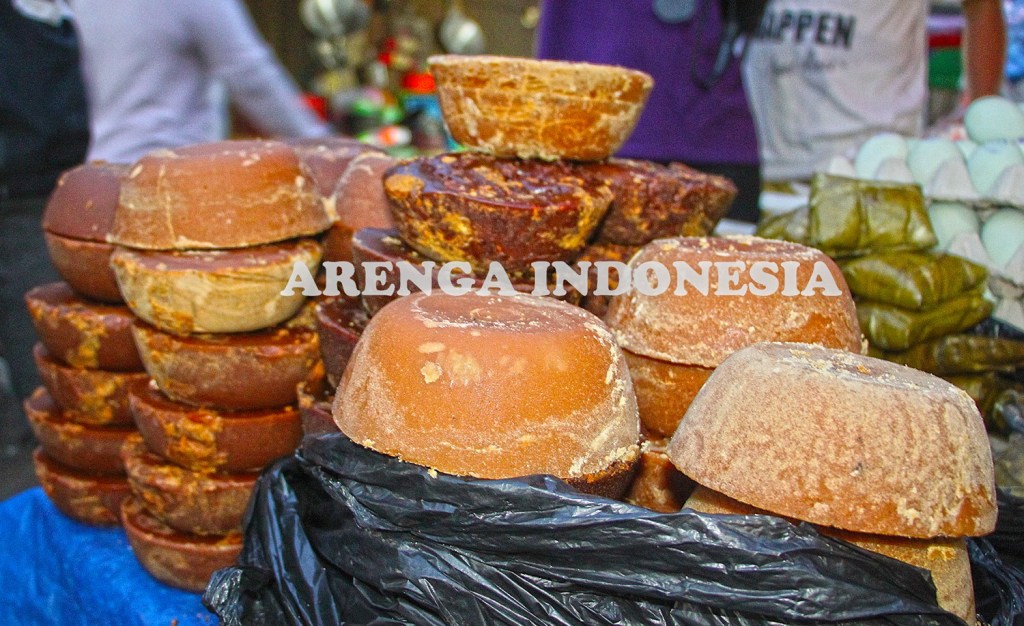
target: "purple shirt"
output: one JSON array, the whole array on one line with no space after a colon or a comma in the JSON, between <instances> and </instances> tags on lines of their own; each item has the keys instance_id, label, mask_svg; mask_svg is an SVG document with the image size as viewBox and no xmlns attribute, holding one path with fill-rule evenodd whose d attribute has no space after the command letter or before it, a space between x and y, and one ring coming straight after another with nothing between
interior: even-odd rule
<instances>
[{"instance_id":1,"label":"purple shirt","mask_svg":"<svg viewBox=\"0 0 1024 626\"><path fill-rule=\"evenodd\" d=\"M718 1L699 0L695 15L690 21L679 24L666 24L658 19L652 7L652 0L544 0L538 34L538 57L543 58L619 65L645 71L654 78L655 84L636 129L619 152L619 156L662 161L676 160L691 163L757 165L758 157L755 127L742 85L739 58L733 58L722 77L707 90L692 77L708 75L719 47L722 18Z\"/></svg>"},{"instance_id":2,"label":"purple shirt","mask_svg":"<svg viewBox=\"0 0 1024 626\"><path fill-rule=\"evenodd\" d=\"M70 0L80 36L83 71L90 110L91 143L88 158L130 163L151 150L216 140L222 125L221 110L210 96L213 81L223 81L231 100L262 133L280 136L322 136L330 132L301 101L299 91L257 31L241 0Z\"/></svg>"}]
</instances>

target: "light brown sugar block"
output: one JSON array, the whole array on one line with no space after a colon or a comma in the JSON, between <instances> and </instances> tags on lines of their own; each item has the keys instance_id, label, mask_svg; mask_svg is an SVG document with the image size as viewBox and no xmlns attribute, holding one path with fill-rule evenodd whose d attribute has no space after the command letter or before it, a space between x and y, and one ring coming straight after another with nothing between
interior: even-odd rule
<instances>
[{"instance_id":1,"label":"light brown sugar block","mask_svg":"<svg viewBox=\"0 0 1024 626\"><path fill-rule=\"evenodd\" d=\"M671 277L669 288L659 295L645 295L635 288L612 298L605 319L622 347L633 353L664 361L714 368L736 349L762 341L800 341L860 352L861 336L853 300L837 265L819 250L793 243L749 237L698 237L655 240L643 248L629 261L632 269L649 262L667 268ZM707 295L688 281L676 280L675 263L681 263L698 274L705 273L700 263L708 263ZM775 289L766 278L755 275L757 266L769 271L765 263L774 263ZM815 271L823 279L815 284L836 287L834 291L821 286L807 290ZM795 263L795 280L786 281L786 263ZM736 263L734 271L715 263ZM675 293L682 283L686 294ZM785 290L788 281L794 288L791 293ZM719 286L724 276L727 283L724 289Z\"/></svg>"},{"instance_id":2,"label":"light brown sugar block","mask_svg":"<svg viewBox=\"0 0 1024 626\"><path fill-rule=\"evenodd\" d=\"M263 331L234 334L211 334L180 336L162 332L151 326L140 322L135 325L133 332L148 372L160 389L173 400L188 404L230 410L241 410L280 407L296 402L296 385L316 375L319 370L320 351L317 333L313 330L280 326Z\"/></svg>"},{"instance_id":3,"label":"light brown sugar block","mask_svg":"<svg viewBox=\"0 0 1024 626\"><path fill-rule=\"evenodd\" d=\"M49 198L43 215L42 224L49 253L54 266L63 278L84 296L105 302L120 302L121 298L112 272L109 267L109 259L114 247L107 242L113 223L118 202L121 180L129 167L125 165L95 161L83 164L63 173Z\"/></svg>"},{"instance_id":4,"label":"light brown sugar block","mask_svg":"<svg viewBox=\"0 0 1024 626\"><path fill-rule=\"evenodd\" d=\"M413 294L388 304L371 320L356 347L338 389L332 412L341 431L358 443L382 453L451 474L489 478L500 478L542 473L573 479L604 470L617 462L636 458L640 426L625 360L606 327L590 313L554 299L529 296L458 296Z\"/></svg>"},{"instance_id":5,"label":"light brown sugar block","mask_svg":"<svg viewBox=\"0 0 1024 626\"><path fill-rule=\"evenodd\" d=\"M89 241L66 237L43 231L43 235L52 264L63 279L77 292L84 297L106 303L122 303L123 299L116 281L116 277L110 265L110 259L116 247L111 243Z\"/></svg>"},{"instance_id":6,"label":"light brown sugar block","mask_svg":"<svg viewBox=\"0 0 1024 626\"><path fill-rule=\"evenodd\" d=\"M297 387L298 405L301 415L303 436L312 436L338 432L338 428L333 418L332 409L334 398L333 387L328 387L323 380L300 383Z\"/></svg>"},{"instance_id":7,"label":"light brown sugar block","mask_svg":"<svg viewBox=\"0 0 1024 626\"><path fill-rule=\"evenodd\" d=\"M90 301L78 296L67 283L59 282L34 287L25 294L25 302L39 339L55 359L74 368L116 371L142 371L143 365L131 334L131 326L135 317L127 307Z\"/></svg>"},{"instance_id":8,"label":"light brown sugar block","mask_svg":"<svg viewBox=\"0 0 1024 626\"><path fill-rule=\"evenodd\" d=\"M817 528L824 535L842 540L867 550L928 570L937 589L937 599L940 606L964 619L969 624L975 624L975 604L969 557L965 540L961 538L916 539L849 532L827 527ZM770 512L752 507L703 486L698 486L685 503L685 507L703 513L735 515L770 515Z\"/></svg>"},{"instance_id":9,"label":"light brown sugar block","mask_svg":"<svg viewBox=\"0 0 1024 626\"><path fill-rule=\"evenodd\" d=\"M364 228L391 228L395 225L384 189L383 176L397 163L393 158L385 154L374 152L364 152L350 161L345 172L338 180L328 199L336 220L324 238L324 261L353 261L351 245L354 233Z\"/></svg>"},{"instance_id":10,"label":"light brown sugar block","mask_svg":"<svg viewBox=\"0 0 1024 626\"><path fill-rule=\"evenodd\" d=\"M127 440L120 451L133 495L138 498L149 513L172 528L181 532L202 535L211 535L241 532L242 519L252 491L259 474L255 472L230 474L191 471L168 462L150 451L140 435L134 435Z\"/></svg>"},{"instance_id":11,"label":"light brown sugar block","mask_svg":"<svg viewBox=\"0 0 1024 626\"><path fill-rule=\"evenodd\" d=\"M344 175L353 159L366 152L383 154L383 152L353 138L334 136L332 137L300 138L288 138L281 140L294 150L302 163L307 169L318 193L323 201L328 201L340 178Z\"/></svg>"},{"instance_id":12,"label":"light brown sugar block","mask_svg":"<svg viewBox=\"0 0 1024 626\"><path fill-rule=\"evenodd\" d=\"M121 447L125 440L135 432L135 427L94 427L76 423L66 419L44 388L40 387L22 404L36 438L46 455L53 460L71 469L93 474L124 475L124 468L119 455Z\"/></svg>"},{"instance_id":13,"label":"light brown sugar block","mask_svg":"<svg viewBox=\"0 0 1024 626\"><path fill-rule=\"evenodd\" d=\"M113 225L122 179L129 169L127 165L93 161L68 170L62 174L48 200L42 219L42 227L44 231L65 237L92 242L106 242Z\"/></svg>"},{"instance_id":14,"label":"light brown sugar block","mask_svg":"<svg viewBox=\"0 0 1024 626\"><path fill-rule=\"evenodd\" d=\"M358 299L337 298L319 303L316 308L316 331L319 338L319 347L326 377L333 390L339 382L356 344L369 319Z\"/></svg>"},{"instance_id":15,"label":"light brown sugar block","mask_svg":"<svg viewBox=\"0 0 1024 626\"><path fill-rule=\"evenodd\" d=\"M436 80L438 95L445 121L455 140L468 147L497 155L549 160L568 159L587 161L602 160L614 153L631 134L653 85L653 79L643 72L615 66L494 56L441 55L428 58L429 68Z\"/></svg>"},{"instance_id":16,"label":"light brown sugar block","mask_svg":"<svg viewBox=\"0 0 1024 626\"><path fill-rule=\"evenodd\" d=\"M139 430L150 450L173 463L195 471L241 472L258 469L281 457L291 454L299 444L302 434L300 413L294 406L246 411L224 411L181 404L169 399L152 384L133 389L130 399L132 412Z\"/></svg>"},{"instance_id":17,"label":"light brown sugar block","mask_svg":"<svg viewBox=\"0 0 1024 626\"><path fill-rule=\"evenodd\" d=\"M47 496L62 513L85 524L106 526L119 524L118 512L122 503L131 494L127 479L121 476L113 476L87 473L67 467L48 457L40 447L33 452L33 464L38 481Z\"/></svg>"},{"instance_id":18,"label":"light brown sugar block","mask_svg":"<svg viewBox=\"0 0 1024 626\"><path fill-rule=\"evenodd\" d=\"M668 439L655 438L644 441L638 470L625 496L626 502L662 513L671 513L679 511L693 488L693 482L678 471L668 458L665 451Z\"/></svg>"},{"instance_id":19,"label":"light brown sugar block","mask_svg":"<svg viewBox=\"0 0 1024 626\"><path fill-rule=\"evenodd\" d=\"M161 330L175 334L247 332L269 328L290 318L297 313L306 299L300 290L294 290L292 295L281 295L297 263L304 265L314 276L322 254L319 244L313 239L300 239L290 242L233 250L183 251L147 251L119 248L110 259L128 306L137 316Z\"/></svg>"},{"instance_id":20,"label":"light brown sugar block","mask_svg":"<svg viewBox=\"0 0 1024 626\"><path fill-rule=\"evenodd\" d=\"M917 538L978 536L993 531L996 515L992 458L983 422L973 401L961 390L932 375L874 358L808 344L763 343L738 350L716 369L689 407L668 447L669 458L682 472L699 483L742 502L785 516L850 531Z\"/></svg>"},{"instance_id":21,"label":"light brown sugar block","mask_svg":"<svg viewBox=\"0 0 1024 626\"><path fill-rule=\"evenodd\" d=\"M132 417L128 402L128 395L132 387L143 384L149 379L145 372L114 372L73 368L61 364L52 357L40 342L33 348L33 355L41 381L57 406L63 413L64 418L77 423L96 426L114 426L131 425Z\"/></svg>"},{"instance_id":22,"label":"light brown sugar block","mask_svg":"<svg viewBox=\"0 0 1024 626\"><path fill-rule=\"evenodd\" d=\"M247 247L317 234L327 229L332 219L317 193L309 171L293 148L281 142L247 140L218 142L155 151L144 156L132 166L123 181L111 236L112 242L125 246L144 249L213 249Z\"/></svg>"},{"instance_id":23,"label":"light brown sugar block","mask_svg":"<svg viewBox=\"0 0 1024 626\"><path fill-rule=\"evenodd\" d=\"M142 503L134 498L126 498L120 509L121 519L132 551L143 567L155 578L163 583L197 593L204 591L213 572L234 564L242 549L243 535L238 532L221 535L205 536L179 532L162 522L146 510Z\"/></svg>"},{"instance_id":24,"label":"light brown sugar block","mask_svg":"<svg viewBox=\"0 0 1024 626\"><path fill-rule=\"evenodd\" d=\"M626 358L636 394L641 422L644 428L661 437L671 437L691 402L713 371L713 368L673 363L634 354L628 350L623 350Z\"/></svg>"}]
</instances>

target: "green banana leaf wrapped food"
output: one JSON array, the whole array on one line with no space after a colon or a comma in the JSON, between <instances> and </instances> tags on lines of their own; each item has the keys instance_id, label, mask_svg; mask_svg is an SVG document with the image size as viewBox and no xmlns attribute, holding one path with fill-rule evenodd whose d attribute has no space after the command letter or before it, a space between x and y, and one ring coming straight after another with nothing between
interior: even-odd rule
<instances>
[{"instance_id":1,"label":"green banana leaf wrapped food","mask_svg":"<svg viewBox=\"0 0 1024 626\"><path fill-rule=\"evenodd\" d=\"M950 376L943 376L945 380L966 392L974 401L983 417L987 431L991 433L1004 434L1008 432L1005 421L1001 419L1002 415L996 415L994 408L997 402L1007 391L1015 389L1016 383L1011 379L993 372L982 374Z\"/></svg>"},{"instance_id":2,"label":"green banana leaf wrapped food","mask_svg":"<svg viewBox=\"0 0 1024 626\"><path fill-rule=\"evenodd\" d=\"M933 247L937 241L928 217L924 195L918 185L862 180L822 174L814 176L810 198L806 242L833 257L847 257L882 251L911 250L923 250Z\"/></svg>"},{"instance_id":3,"label":"green banana leaf wrapped food","mask_svg":"<svg viewBox=\"0 0 1024 626\"><path fill-rule=\"evenodd\" d=\"M809 245L807 237L807 230L809 215L809 210L806 206L795 210L780 214L767 216L759 221L755 234L761 238L782 240Z\"/></svg>"},{"instance_id":4,"label":"green banana leaf wrapped food","mask_svg":"<svg viewBox=\"0 0 1024 626\"><path fill-rule=\"evenodd\" d=\"M961 295L928 309L916 311L874 301L859 301L856 306L861 329L872 346L889 351L904 351L917 344L948 334L958 333L971 327L988 317L994 306L982 295L982 290L978 289Z\"/></svg>"},{"instance_id":5,"label":"green banana leaf wrapped food","mask_svg":"<svg viewBox=\"0 0 1024 626\"><path fill-rule=\"evenodd\" d=\"M948 300L965 292L974 290L985 281L988 275L986 268L961 257L949 254L930 252L886 252L859 257L842 263L841 268L851 291L856 297L914 310L922 310Z\"/></svg>"},{"instance_id":6,"label":"green banana leaf wrapped food","mask_svg":"<svg viewBox=\"0 0 1024 626\"><path fill-rule=\"evenodd\" d=\"M1024 341L1010 339L964 334L951 334L916 345L905 351L881 353L879 357L940 376L966 374L978 374L988 372L1012 372L1019 368L1024 368Z\"/></svg>"}]
</instances>

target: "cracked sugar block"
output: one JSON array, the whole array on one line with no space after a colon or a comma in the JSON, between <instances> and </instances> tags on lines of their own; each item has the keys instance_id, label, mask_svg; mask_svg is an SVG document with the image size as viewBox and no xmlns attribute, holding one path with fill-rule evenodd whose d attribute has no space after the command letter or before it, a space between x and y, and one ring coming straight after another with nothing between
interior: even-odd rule
<instances>
[{"instance_id":1,"label":"cracked sugar block","mask_svg":"<svg viewBox=\"0 0 1024 626\"><path fill-rule=\"evenodd\" d=\"M638 456L639 426L636 404L625 360L608 328L588 311L553 299L529 296L434 295L414 294L387 305L371 320L356 347L337 392L332 413L342 433L365 447L449 474L487 478L503 478L534 474L551 474L586 486L594 475L630 472Z\"/></svg>"},{"instance_id":2,"label":"cracked sugar block","mask_svg":"<svg viewBox=\"0 0 1024 626\"><path fill-rule=\"evenodd\" d=\"M38 481L47 496L62 513L82 523L101 526L110 526L120 524L119 513L122 502L130 496L130 488L126 477L88 473L68 467L47 456L41 447L33 452L33 464Z\"/></svg>"},{"instance_id":3,"label":"cracked sugar block","mask_svg":"<svg viewBox=\"0 0 1024 626\"><path fill-rule=\"evenodd\" d=\"M301 416L298 409L291 405L279 408L241 411L222 411L210 408L196 407L172 401L151 384L133 389L130 398L131 408L138 428L150 450L173 463L194 471L241 472L260 469L277 459L293 453L302 438Z\"/></svg>"},{"instance_id":4,"label":"cracked sugar block","mask_svg":"<svg viewBox=\"0 0 1024 626\"><path fill-rule=\"evenodd\" d=\"M25 294L25 302L37 334L45 347L56 360L73 368L131 372L142 371L143 365L131 333L131 326L136 317L126 306L90 301L79 296L67 283L58 282L35 287Z\"/></svg>"},{"instance_id":5,"label":"cracked sugar block","mask_svg":"<svg viewBox=\"0 0 1024 626\"><path fill-rule=\"evenodd\" d=\"M120 458L120 449L129 436L136 432L134 425L119 427L99 427L76 423L66 418L45 389L40 386L23 402L23 408L34 433L47 457L71 469L93 474L114 475L124 475L124 467Z\"/></svg>"},{"instance_id":6,"label":"cracked sugar block","mask_svg":"<svg viewBox=\"0 0 1024 626\"><path fill-rule=\"evenodd\" d=\"M66 419L77 423L96 426L116 426L131 425L133 421L128 402L128 395L132 388L144 384L149 378L145 372L115 372L81 369L66 366L57 361L40 342L33 347L33 355L41 381Z\"/></svg>"},{"instance_id":7,"label":"cracked sugar block","mask_svg":"<svg viewBox=\"0 0 1024 626\"><path fill-rule=\"evenodd\" d=\"M624 159L611 159L602 162L576 164L576 173L596 185L604 182L610 186L613 196L611 207L603 220L596 236L597 241L626 245L642 245L660 237L683 236L700 236L710 234L732 204L737 194L737 188L728 178L705 173L678 163L663 165L647 161Z\"/></svg>"},{"instance_id":8,"label":"cracked sugar block","mask_svg":"<svg viewBox=\"0 0 1024 626\"><path fill-rule=\"evenodd\" d=\"M573 261L580 253L608 210L613 194L606 182L591 179L571 163L498 158L480 153L452 153L414 159L396 166L386 175L384 183L397 229L402 240L422 255L439 262L467 261L480 276L486 275L490 262L499 262L511 277L531 276L533 261Z\"/></svg>"},{"instance_id":9,"label":"cracked sugar block","mask_svg":"<svg viewBox=\"0 0 1024 626\"><path fill-rule=\"evenodd\" d=\"M163 523L180 532L201 535L216 535L242 531L242 518L259 474L258 472L229 473L198 472L186 469L169 462L150 451L141 436L134 435L126 440L120 452L134 496L139 499L148 512Z\"/></svg>"},{"instance_id":10,"label":"cracked sugar block","mask_svg":"<svg viewBox=\"0 0 1024 626\"><path fill-rule=\"evenodd\" d=\"M633 131L653 84L653 78L642 72L617 66L483 55L438 55L428 58L429 69L436 79L438 96L446 124L455 140L469 148L500 156L515 156L526 159L597 161L607 158L621 146Z\"/></svg>"},{"instance_id":11,"label":"cracked sugar block","mask_svg":"<svg viewBox=\"0 0 1024 626\"><path fill-rule=\"evenodd\" d=\"M198 593L203 592L214 572L234 564L242 549L243 535L239 532L233 532L223 535L197 535L178 531L162 522L145 508L140 500L129 496L120 506L120 516L132 551L141 564L154 578L168 585Z\"/></svg>"},{"instance_id":12,"label":"cracked sugar block","mask_svg":"<svg viewBox=\"0 0 1024 626\"><path fill-rule=\"evenodd\" d=\"M854 532L917 538L979 536L994 530L996 510L993 462L983 421L975 404L966 393L940 378L887 361L808 344L761 343L736 352L720 365L695 398L669 444L667 454L678 469L698 483L747 504L781 515Z\"/></svg>"}]
</instances>

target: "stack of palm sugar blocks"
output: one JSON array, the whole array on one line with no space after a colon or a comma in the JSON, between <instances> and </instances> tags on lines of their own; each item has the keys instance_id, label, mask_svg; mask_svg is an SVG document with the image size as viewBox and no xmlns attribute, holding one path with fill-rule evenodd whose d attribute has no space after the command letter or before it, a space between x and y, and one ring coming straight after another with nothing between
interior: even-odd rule
<instances>
[{"instance_id":1,"label":"stack of palm sugar blocks","mask_svg":"<svg viewBox=\"0 0 1024 626\"><path fill-rule=\"evenodd\" d=\"M267 464L294 451L302 436L296 386L322 375L318 342L303 294L282 295L296 264L315 275L323 253L319 238L335 221L330 202L320 193L320 180L292 145L268 141L228 141L149 153L127 169L110 239L118 245L110 261L127 304L141 319L131 328L151 383L133 389L129 403L141 436L129 438L121 450L133 496L122 505L122 520L135 554L146 570L165 583L191 590L203 590L212 572L233 563L242 545L242 518L258 474Z\"/></svg>"},{"instance_id":2,"label":"stack of palm sugar blocks","mask_svg":"<svg viewBox=\"0 0 1024 626\"><path fill-rule=\"evenodd\" d=\"M663 512L678 511L691 487L675 469L664 452L669 438L675 433L687 409L717 367L738 348L766 341L796 341L856 352L862 350L862 339L854 302L837 264L820 251L798 244L748 236L664 238L644 246L629 263L633 268L652 264L670 268L684 265L708 277L707 288L685 283L685 294L675 289L652 295L634 289L612 297L605 320L626 356L647 441L640 471L628 497L632 503ZM768 270L775 267L775 287L755 281L755 266ZM820 279L822 287L805 289ZM721 284L731 285L731 289L719 290Z\"/></svg>"},{"instance_id":3,"label":"stack of palm sugar blocks","mask_svg":"<svg viewBox=\"0 0 1024 626\"><path fill-rule=\"evenodd\" d=\"M40 340L33 351L43 384L23 405L40 446L33 456L38 481L57 508L78 521L99 525L118 524L121 502L128 496L129 488L118 450L136 430L129 407L129 390L144 384L148 378L130 332L135 316L124 304L108 261L114 247L105 241L114 221L123 166L93 161L64 173L50 199L43 218L44 233L53 263L65 281L38 286L25 294L26 304Z\"/></svg>"},{"instance_id":4,"label":"stack of palm sugar blocks","mask_svg":"<svg viewBox=\"0 0 1024 626\"><path fill-rule=\"evenodd\" d=\"M596 261L627 261L644 245L659 238L708 235L730 207L737 191L733 182L674 163L669 165L611 157L633 130L653 83L649 75L621 67L516 58L445 55L429 59L446 124L453 136L469 151L414 159L400 164L385 174L384 187L391 204L395 229L364 229L353 236L353 257L357 262L376 261L423 263L463 262L469 266L474 290L485 284L491 262L499 262L517 291L535 291L534 261L563 262L587 277L588 293L582 297L571 288L551 291L551 295L577 303L598 316L605 316L610 297L591 293L597 285ZM371 316L394 297L362 294L362 303ZM395 276L387 274L382 287L397 286ZM357 264L357 278L363 288L368 281ZM617 273L609 272L609 287L617 287Z\"/></svg>"},{"instance_id":5,"label":"stack of palm sugar blocks","mask_svg":"<svg viewBox=\"0 0 1024 626\"><path fill-rule=\"evenodd\" d=\"M620 67L503 57L445 55L429 59L446 123L453 136L469 151L412 159L389 170L383 182L396 228L365 229L352 236L352 254L362 292L367 282L362 262L463 263L474 290L484 285L492 262L500 263L515 290L529 293L535 290L534 261L573 263L579 260L627 260L639 245L661 236L707 234L724 214L736 194L735 186L724 178L707 175L678 164L665 166L650 162L609 158L631 133L653 84L648 74ZM600 316L607 299L580 296L571 289L554 290L552 295L580 303ZM362 294L362 305L371 316L396 296ZM384 272L380 290L399 286L395 273ZM448 278L435 269L432 278L435 287ZM457 273L452 278L457 284L466 278Z\"/></svg>"},{"instance_id":6,"label":"stack of palm sugar blocks","mask_svg":"<svg viewBox=\"0 0 1024 626\"><path fill-rule=\"evenodd\" d=\"M431 58L444 117L454 137L470 151L410 159L386 171L383 182L384 202L372 205L379 224L355 230L350 240L360 302L344 299L320 305L318 323L329 388L336 388L354 344L368 318L399 296L399 272L384 269L368 279L365 263L435 264L430 279L435 289L450 279L456 286L468 280L474 291L485 285L491 262L499 262L517 292L535 292L534 262L626 261L640 245L660 236L709 233L731 203L737 191L730 181L674 164L666 166L648 162L609 158L633 129L653 82L647 74L617 67L500 57L444 56ZM578 303L601 316L608 297L583 297L571 288L553 291L554 296ZM448 262L463 262L462 270L444 276L439 267ZM591 288L597 283L594 270L574 268L587 276ZM326 419L329 396L319 398L320 416Z\"/></svg>"},{"instance_id":7,"label":"stack of palm sugar blocks","mask_svg":"<svg viewBox=\"0 0 1024 626\"><path fill-rule=\"evenodd\" d=\"M335 221L323 238L323 262L352 262L352 239L355 232L368 228L391 228L393 224L382 182L383 174L395 164L395 160L383 152L355 140L343 138L295 140L290 142L310 170L317 187ZM311 435L338 431L330 412L330 401L352 349L368 319L357 298L341 293L335 296L320 296L313 312L326 379L313 379L300 383L297 393L304 434Z\"/></svg>"}]
</instances>

